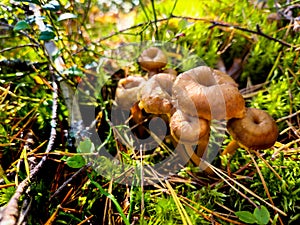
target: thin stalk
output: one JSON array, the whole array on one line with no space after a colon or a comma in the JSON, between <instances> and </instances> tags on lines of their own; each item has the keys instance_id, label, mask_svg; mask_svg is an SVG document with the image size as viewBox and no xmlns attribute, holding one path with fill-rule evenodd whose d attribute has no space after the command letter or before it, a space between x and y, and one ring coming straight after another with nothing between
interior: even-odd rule
<instances>
[{"instance_id":1,"label":"thin stalk","mask_svg":"<svg viewBox=\"0 0 300 225\"><path fill-rule=\"evenodd\" d=\"M102 194L111 200L114 204L116 208L119 213L125 224L126 225L130 225L129 221L126 217L120 205L115 197L111 194L107 192L102 188L100 184L92 180L92 179L89 174L89 177L92 184L98 188L101 193Z\"/></svg>"},{"instance_id":2,"label":"thin stalk","mask_svg":"<svg viewBox=\"0 0 300 225\"><path fill-rule=\"evenodd\" d=\"M145 7L143 3L144 2L140 0L139 3L140 7L141 5L142 10L144 13L147 19L147 21L150 21L150 19L148 15Z\"/></svg>"},{"instance_id":3,"label":"thin stalk","mask_svg":"<svg viewBox=\"0 0 300 225\"><path fill-rule=\"evenodd\" d=\"M258 157L264 162L267 166L275 175L281 182L282 178L274 169L257 151L254 151L254 152L257 156Z\"/></svg>"},{"instance_id":4,"label":"thin stalk","mask_svg":"<svg viewBox=\"0 0 300 225\"><path fill-rule=\"evenodd\" d=\"M155 6L154 0L151 0L151 5L153 13L154 19L154 24L155 28L154 33L156 40L159 40L158 32L158 28L157 23L158 22L157 19L156 11Z\"/></svg>"},{"instance_id":5,"label":"thin stalk","mask_svg":"<svg viewBox=\"0 0 300 225\"><path fill-rule=\"evenodd\" d=\"M262 184L267 195L269 200L273 206L275 206L272 198L269 191L263 176L259 167L250 151L247 149L246 149L254 164L261 180ZM279 216L279 220L281 223L283 225L281 218Z\"/></svg>"},{"instance_id":6,"label":"thin stalk","mask_svg":"<svg viewBox=\"0 0 300 225\"><path fill-rule=\"evenodd\" d=\"M193 224L190 219L186 211L182 205L179 199L178 198L178 197L174 190L168 181L169 180L165 180L166 184L167 187L170 192L181 216L183 224L186 225L193 225Z\"/></svg>"},{"instance_id":7,"label":"thin stalk","mask_svg":"<svg viewBox=\"0 0 300 225\"><path fill-rule=\"evenodd\" d=\"M129 222L133 211L134 206L135 194L135 189L134 191L135 185L135 179L133 179L131 188L130 193L130 203L128 212L127 217L127 218Z\"/></svg>"},{"instance_id":8,"label":"thin stalk","mask_svg":"<svg viewBox=\"0 0 300 225\"><path fill-rule=\"evenodd\" d=\"M144 178L143 163L142 144L140 147L140 180L141 184L140 182L141 186L141 212L145 211L144 210Z\"/></svg>"}]
</instances>

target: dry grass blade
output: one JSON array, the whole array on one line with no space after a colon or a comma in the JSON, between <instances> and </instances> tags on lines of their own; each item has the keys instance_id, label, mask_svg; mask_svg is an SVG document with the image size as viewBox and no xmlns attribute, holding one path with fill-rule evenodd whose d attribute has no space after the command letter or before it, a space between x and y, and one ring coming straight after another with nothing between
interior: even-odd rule
<instances>
[{"instance_id":1,"label":"dry grass blade","mask_svg":"<svg viewBox=\"0 0 300 225\"><path fill-rule=\"evenodd\" d=\"M168 181L169 180L165 180L166 185L171 194L171 196L172 196L175 203L181 216L183 224L186 225L193 225L186 211L182 205L177 195L171 185Z\"/></svg>"},{"instance_id":2,"label":"dry grass blade","mask_svg":"<svg viewBox=\"0 0 300 225\"><path fill-rule=\"evenodd\" d=\"M254 151L254 153L255 153L258 158L259 156L259 160L260 158L274 174L279 180L282 180L281 176L277 173L271 165L258 153L260 152Z\"/></svg>"},{"instance_id":3,"label":"dry grass blade","mask_svg":"<svg viewBox=\"0 0 300 225\"><path fill-rule=\"evenodd\" d=\"M197 209L190 204L189 205L188 201L195 204L205 211L223 220L232 223L230 224L235 224L242 225L243 223L233 220L221 215L218 213L194 202L189 199L182 196L181 197L181 201L186 205L192 209L196 212L198 213L203 217L209 221L211 221L210 217Z\"/></svg>"},{"instance_id":4,"label":"dry grass blade","mask_svg":"<svg viewBox=\"0 0 300 225\"><path fill-rule=\"evenodd\" d=\"M294 140L286 144L281 145L281 147L280 147L274 151L273 156L272 154L272 158L275 158L277 154L279 154L283 149L287 149L292 145L300 142L300 139L295 139L297 140Z\"/></svg>"},{"instance_id":5,"label":"dry grass blade","mask_svg":"<svg viewBox=\"0 0 300 225\"><path fill-rule=\"evenodd\" d=\"M235 190L244 197L255 205L257 205L253 202L246 196L242 193L227 180L229 180L231 181L250 194L254 197L258 199L279 213L285 216L287 216L287 214L275 206L269 203L262 198L246 187L235 180L219 169L215 167L209 163L203 160L200 160L206 165L213 170L213 172L217 175L232 188ZM226 178L228 179L225 179Z\"/></svg>"},{"instance_id":6,"label":"dry grass blade","mask_svg":"<svg viewBox=\"0 0 300 225\"><path fill-rule=\"evenodd\" d=\"M260 178L265 191L267 195L269 200L274 207L275 207L274 203L267 186L264 178L259 167L251 153L248 149L246 149L249 155L255 166ZM281 218L279 216L279 220L282 225L283 225ZM270 222L272 222L271 219Z\"/></svg>"}]
</instances>

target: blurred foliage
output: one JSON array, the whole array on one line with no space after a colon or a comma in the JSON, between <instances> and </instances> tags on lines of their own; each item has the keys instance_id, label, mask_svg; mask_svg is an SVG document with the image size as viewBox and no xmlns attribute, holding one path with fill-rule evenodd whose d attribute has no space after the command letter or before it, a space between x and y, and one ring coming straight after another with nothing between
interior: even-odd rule
<instances>
[{"instance_id":1,"label":"blurred foliage","mask_svg":"<svg viewBox=\"0 0 300 225\"><path fill-rule=\"evenodd\" d=\"M29 195L34 196L32 207L27 216L27 224L78 224L84 220L94 224L106 223L121 224L127 220L134 224L181 224L184 218L194 224L210 224L214 221L223 224L231 224L239 219L234 213L240 211L255 212L255 206L226 184L223 179L203 173L191 165L187 165L170 179L170 187L162 178L160 183L144 187L140 186L141 165L133 149L122 146L114 135L119 131L128 142L124 127L110 127L109 122L112 100L117 81L122 77L141 71L136 61L130 62L133 53L137 55L142 50L136 47L118 58L125 59L119 71L111 75L108 71L114 71L114 65L104 66L103 58L114 49L123 47L130 43L144 43L155 40L175 49L181 47L182 58L172 58L170 66L180 72L187 70L199 62L224 70L232 75L245 95L247 106L267 110L277 122L281 133L274 148L260 152L262 157L255 157L275 205L289 216L278 215L269 205L270 218L278 224L296 224L300 217L300 172L299 143L300 69L299 50L300 36L294 24L284 17L277 17L289 6L297 5L300 1L252 1L242 0L237 3L229 0L199 1L170 0L124 1L84 0L72 1L64 0L56 1L24 0L14 1L2 0L0 6L0 162L5 172L0 174L0 205L4 207L16 189L10 185L26 177L26 167L21 153L26 151L28 159L41 160L50 134L51 125L53 80L67 82L74 90L86 85L98 83L103 89L95 91L95 95L81 92L86 107L96 108L102 128L99 133L102 143L93 143L86 138L76 149L73 141L79 133L84 136L90 132L81 124L70 130L68 108L61 89L59 93L59 100L57 136L53 150L48 156L46 168L40 173L39 182L32 183ZM262 181L255 168L248 153L240 148L233 157L218 157L213 163L236 180L268 201ZM54 41L65 64L63 71L57 71L54 63L46 52L45 45L49 40ZM104 157L93 158L95 151L103 151L104 146L110 153L118 154L126 164L134 167L137 172L132 174L125 165L116 166L116 162ZM144 163L155 163L170 154L167 146L161 146L144 158ZM56 196L51 196L81 167L91 160L97 165L78 175ZM129 172L127 185L116 184L125 172ZM34 5L41 7L40 16L36 16L33 11ZM47 25L44 31L37 23L38 18ZM248 198L259 206L265 204L253 197ZM124 65L129 62L131 71L124 71ZM288 47L276 40L281 40L292 46ZM299 8L294 8L295 14L299 17ZM230 141L229 137L223 143L223 148ZM172 189L177 193L177 199L172 194ZM241 187L237 187L241 192L246 193ZM88 82L80 83L85 78ZM254 88L261 84L260 89Z\"/></svg>"}]
</instances>

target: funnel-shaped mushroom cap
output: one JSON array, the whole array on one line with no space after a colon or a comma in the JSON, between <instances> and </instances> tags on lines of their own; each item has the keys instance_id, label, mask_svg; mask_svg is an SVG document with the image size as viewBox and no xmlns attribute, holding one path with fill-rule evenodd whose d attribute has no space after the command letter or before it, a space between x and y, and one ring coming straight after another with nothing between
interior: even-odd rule
<instances>
[{"instance_id":1,"label":"funnel-shaped mushroom cap","mask_svg":"<svg viewBox=\"0 0 300 225\"><path fill-rule=\"evenodd\" d=\"M160 114L166 114L170 113L173 106L171 96L172 89L173 83L176 77L176 76L169 74L163 73L159 73L150 78L141 88L138 94L139 103L139 107L144 109L147 113Z\"/></svg>"},{"instance_id":2,"label":"funnel-shaped mushroom cap","mask_svg":"<svg viewBox=\"0 0 300 225\"><path fill-rule=\"evenodd\" d=\"M140 65L144 70L149 71L155 71L164 67L167 63L167 58L163 51L156 47L150 47L142 52L142 53L138 59L138 61Z\"/></svg>"},{"instance_id":3,"label":"funnel-shaped mushroom cap","mask_svg":"<svg viewBox=\"0 0 300 225\"><path fill-rule=\"evenodd\" d=\"M228 131L231 135L240 145L249 149L257 150L261 149L265 149L273 146L277 139L278 135L278 128L275 122L271 116L266 112L262 110L253 108L247 108L245 117L240 119L232 119L228 121L227 126Z\"/></svg>"},{"instance_id":4,"label":"funnel-shaped mushroom cap","mask_svg":"<svg viewBox=\"0 0 300 225\"><path fill-rule=\"evenodd\" d=\"M142 77L133 76L129 76L126 78L120 79L117 86L115 100L118 106L125 109L130 109L133 105L135 103L138 101L137 96L138 92L143 84L146 80L146 79Z\"/></svg>"},{"instance_id":5,"label":"funnel-shaped mushroom cap","mask_svg":"<svg viewBox=\"0 0 300 225\"><path fill-rule=\"evenodd\" d=\"M180 74L176 79L173 86L173 98L177 100L177 108L179 108L186 113L191 115L200 117L208 120L215 119L221 119L242 118L245 113L245 102L237 87L237 85L232 78L225 74L220 72L217 72L206 66L200 66Z\"/></svg>"},{"instance_id":6,"label":"funnel-shaped mushroom cap","mask_svg":"<svg viewBox=\"0 0 300 225\"><path fill-rule=\"evenodd\" d=\"M207 137L204 139L208 141L208 136L209 138L210 128L209 123L207 120L196 117L191 116L182 112L183 111L177 110L176 110L170 119L170 128L171 134L176 141L183 144L191 144L189 145L198 144L202 139L202 137Z\"/></svg>"}]
</instances>

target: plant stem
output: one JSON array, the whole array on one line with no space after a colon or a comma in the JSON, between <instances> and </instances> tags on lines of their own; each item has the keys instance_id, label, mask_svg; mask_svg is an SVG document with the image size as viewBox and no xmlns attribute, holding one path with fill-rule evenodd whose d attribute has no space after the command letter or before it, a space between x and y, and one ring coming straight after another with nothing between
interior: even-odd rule
<instances>
[{"instance_id":1,"label":"plant stem","mask_svg":"<svg viewBox=\"0 0 300 225\"><path fill-rule=\"evenodd\" d=\"M237 141L233 140L231 140L231 141L224 150L221 154L222 156L225 155L229 154L231 156L235 153L238 148L240 147Z\"/></svg>"},{"instance_id":2,"label":"plant stem","mask_svg":"<svg viewBox=\"0 0 300 225\"><path fill-rule=\"evenodd\" d=\"M116 199L113 195L107 192L102 188L100 184L92 180L93 179L89 176L91 183L98 188L101 193L102 194L106 196L108 198L114 203L116 208L120 215L126 225L130 225L129 221L126 217L120 205Z\"/></svg>"},{"instance_id":3,"label":"plant stem","mask_svg":"<svg viewBox=\"0 0 300 225\"><path fill-rule=\"evenodd\" d=\"M156 40L159 40L158 32L157 19L156 11L155 6L154 0L151 0L151 4L154 18L154 22L155 30L154 32Z\"/></svg>"}]
</instances>

